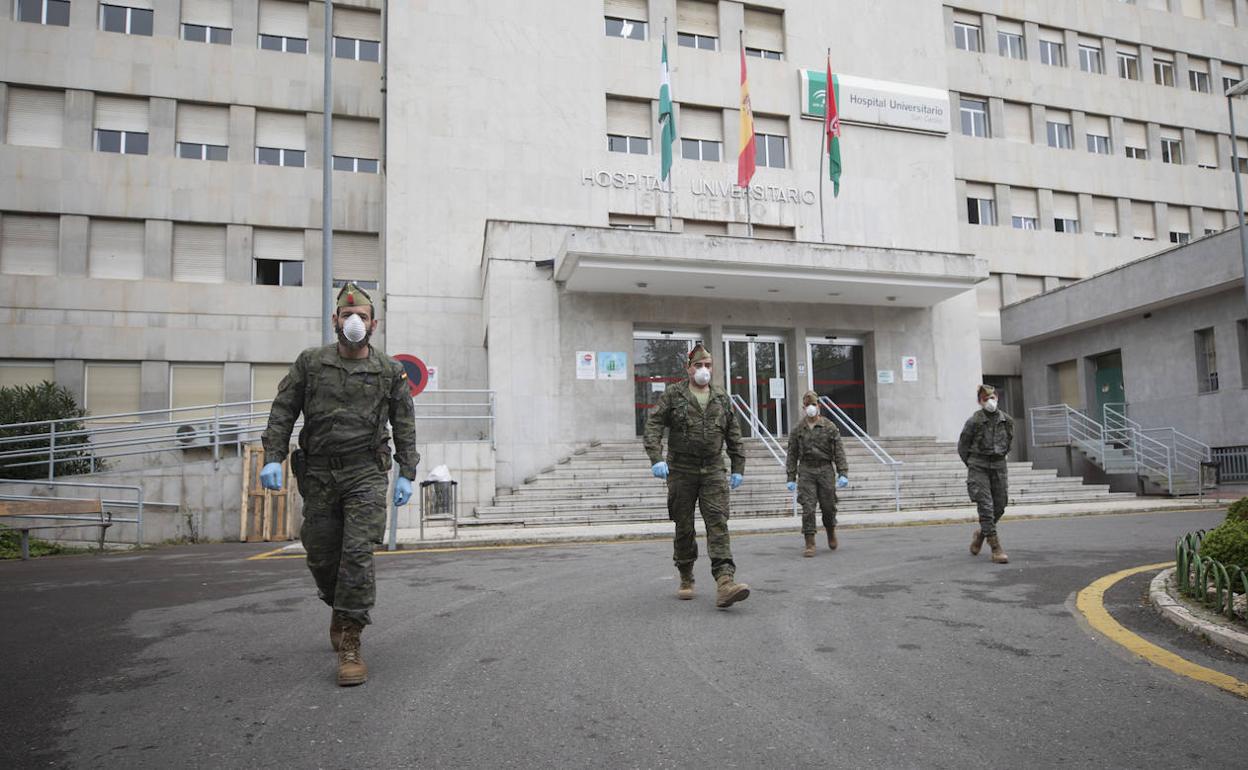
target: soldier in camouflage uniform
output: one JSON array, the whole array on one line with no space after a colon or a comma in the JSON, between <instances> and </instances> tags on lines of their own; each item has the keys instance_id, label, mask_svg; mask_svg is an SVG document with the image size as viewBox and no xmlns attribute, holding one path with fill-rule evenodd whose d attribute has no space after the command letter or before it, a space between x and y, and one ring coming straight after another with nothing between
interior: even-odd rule
<instances>
[{"instance_id":1,"label":"soldier in camouflage uniform","mask_svg":"<svg viewBox=\"0 0 1248 770\"><path fill-rule=\"evenodd\" d=\"M802 532L805 540L804 557L813 557L815 553L815 539L817 531L815 516L816 503L822 511L822 521L826 531L829 549L836 550L839 545L835 533L837 497L835 490L848 485L848 466L840 432L835 424L819 413L819 394L811 389L803 395L804 419L791 430L787 451L786 470L789 491L798 491L798 501L802 507Z\"/></svg>"},{"instance_id":2,"label":"soldier in camouflage uniform","mask_svg":"<svg viewBox=\"0 0 1248 770\"><path fill-rule=\"evenodd\" d=\"M674 561L680 576L679 599L693 599L693 567L698 555L694 518L695 504L699 507L705 526L712 573L717 583L716 607L725 608L748 597L749 585L736 582L727 523L729 516L729 492L742 484L745 459L741 431L726 391L711 383L712 356L699 344L689 354L687 371L690 379L668 387L659 398L659 403L647 420L644 432L644 445L656 477L666 479L669 517L675 524ZM723 458L725 443L731 462L731 477L725 478ZM668 431L668 449L665 462L662 450L664 429Z\"/></svg>"},{"instance_id":3,"label":"soldier in camouflage uniform","mask_svg":"<svg viewBox=\"0 0 1248 770\"><path fill-rule=\"evenodd\" d=\"M977 504L980 526L974 533L970 548L971 555L978 555L985 540L990 545L993 563L1008 563L1008 557L1000 543L996 525L1003 516L1008 500L1008 479L1007 456L1011 448L1014 429L1013 418L998 409L996 392L992 386L981 385L977 392L980 408L965 423L958 445L959 455L968 468L967 486L970 499Z\"/></svg>"},{"instance_id":4,"label":"soldier in camouflage uniform","mask_svg":"<svg viewBox=\"0 0 1248 770\"><path fill-rule=\"evenodd\" d=\"M339 654L338 683L344 686L364 683L368 672L360 654L360 635L375 601L374 546L382 541L386 516L386 494L391 463L387 422L392 427L399 473L394 499L396 505L407 504L418 464L413 403L404 367L368 343L377 323L370 295L351 282L338 295L334 326L339 339L335 344L303 350L281 382L262 438L266 464L260 478L267 488L281 489L281 463L287 454L293 426L300 413L305 417L292 465L304 503L301 538L320 598L331 607L330 643Z\"/></svg>"}]
</instances>

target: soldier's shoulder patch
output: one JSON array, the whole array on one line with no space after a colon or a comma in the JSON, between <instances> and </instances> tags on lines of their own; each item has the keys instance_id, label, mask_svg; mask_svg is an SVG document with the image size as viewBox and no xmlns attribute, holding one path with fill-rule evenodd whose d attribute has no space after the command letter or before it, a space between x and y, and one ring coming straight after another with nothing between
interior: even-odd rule
<instances>
[{"instance_id":1,"label":"soldier's shoulder patch","mask_svg":"<svg viewBox=\"0 0 1248 770\"><path fill-rule=\"evenodd\" d=\"M403 380L409 379L406 370L403 370L400 374L400 379Z\"/></svg>"}]
</instances>

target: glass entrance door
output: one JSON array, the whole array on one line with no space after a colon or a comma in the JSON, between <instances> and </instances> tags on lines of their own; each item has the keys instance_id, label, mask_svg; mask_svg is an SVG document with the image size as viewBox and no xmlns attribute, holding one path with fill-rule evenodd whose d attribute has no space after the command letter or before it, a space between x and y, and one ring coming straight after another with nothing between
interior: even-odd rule
<instances>
[{"instance_id":1,"label":"glass entrance door","mask_svg":"<svg viewBox=\"0 0 1248 770\"><path fill-rule=\"evenodd\" d=\"M822 396L827 396L845 411L858 425L867 431L866 416L863 345L861 340L844 338L808 340L808 370L810 374L811 388Z\"/></svg>"},{"instance_id":2,"label":"glass entrance door","mask_svg":"<svg viewBox=\"0 0 1248 770\"><path fill-rule=\"evenodd\" d=\"M657 405L659 395L670 385L686 379L688 353L701 338L695 335L674 333L668 334L657 332L634 332L635 425L636 435L641 436L644 432L644 425L650 410Z\"/></svg>"},{"instance_id":3,"label":"glass entrance door","mask_svg":"<svg viewBox=\"0 0 1248 770\"><path fill-rule=\"evenodd\" d=\"M765 427L774 435L785 435L787 431L787 416L785 410L785 344L782 338L738 335L724 335L727 386L730 394L740 396L751 408ZM752 428L742 420L742 430L747 437L753 435Z\"/></svg>"}]
</instances>

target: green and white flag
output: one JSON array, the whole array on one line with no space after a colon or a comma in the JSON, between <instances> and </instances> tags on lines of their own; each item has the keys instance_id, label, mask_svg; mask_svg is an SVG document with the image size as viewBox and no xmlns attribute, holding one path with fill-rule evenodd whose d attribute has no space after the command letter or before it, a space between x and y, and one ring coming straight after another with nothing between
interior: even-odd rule
<instances>
[{"instance_id":1,"label":"green and white flag","mask_svg":"<svg viewBox=\"0 0 1248 770\"><path fill-rule=\"evenodd\" d=\"M660 143L661 149L661 180L667 180L670 174L673 157L672 153L674 144L676 140L676 131L673 108L668 60L666 39L664 39L662 48L661 71L659 94L659 120L661 131Z\"/></svg>"}]
</instances>

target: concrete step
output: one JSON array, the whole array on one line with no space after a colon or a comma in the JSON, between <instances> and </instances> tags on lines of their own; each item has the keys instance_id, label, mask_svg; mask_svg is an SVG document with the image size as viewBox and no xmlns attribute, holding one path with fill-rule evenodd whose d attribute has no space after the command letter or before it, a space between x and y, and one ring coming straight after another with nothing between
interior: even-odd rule
<instances>
[{"instance_id":1,"label":"concrete step","mask_svg":"<svg viewBox=\"0 0 1248 770\"><path fill-rule=\"evenodd\" d=\"M520 505L530 505L542 502L564 501L649 499L661 502L666 499L665 488L657 484L651 488L633 487L596 489L591 492L574 488L557 489L540 492L524 491L496 497L493 506ZM966 484L935 484L920 486L904 486L901 491L903 497L912 497L939 493L966 496ZM1058 493L1085 489L1080 483L1025 483L1014 484L1010 487L1021 491ZM893 496L894 492L892 485L856 486L838 493L839 499L846 500L864 496ZM748 492L746 487L733 494L749 496L760 494L768 495L782 493L790 495L783 485L753 486Z\"/></svg>"}]
</instances>

